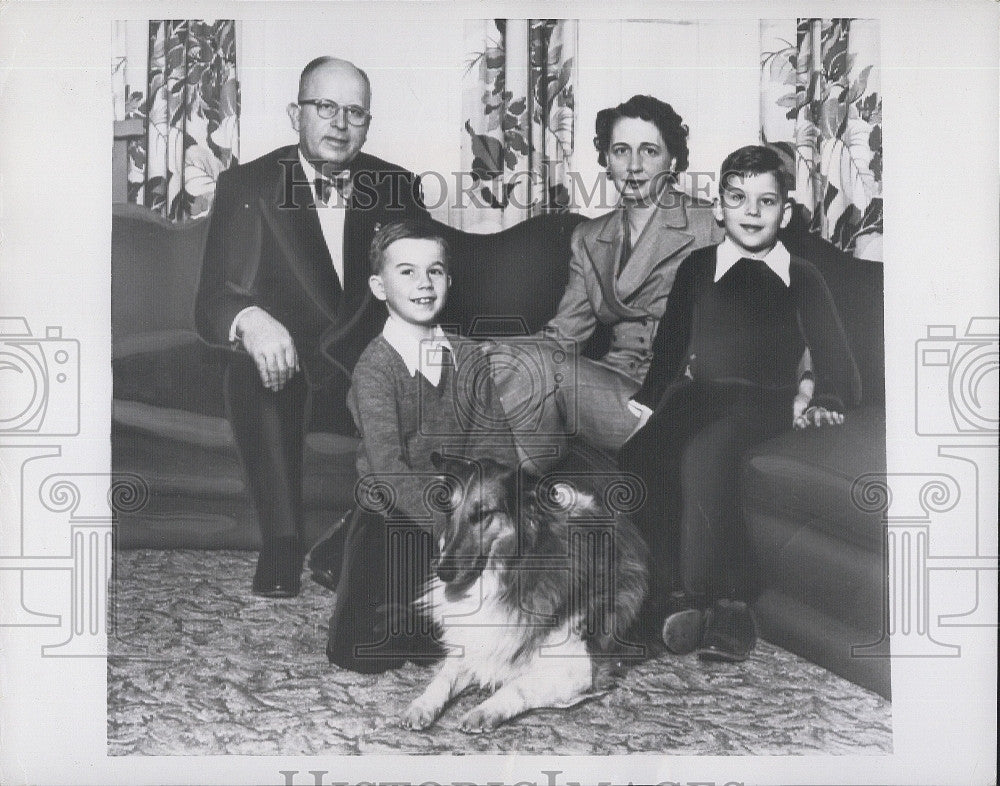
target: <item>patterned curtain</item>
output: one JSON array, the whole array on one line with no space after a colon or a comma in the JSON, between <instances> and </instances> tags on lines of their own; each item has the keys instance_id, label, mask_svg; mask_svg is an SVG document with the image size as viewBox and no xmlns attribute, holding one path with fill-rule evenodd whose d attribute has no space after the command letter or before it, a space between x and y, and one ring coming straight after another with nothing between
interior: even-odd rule
<instances>
[{"instance_id":1,"label":"patterned curtain","mask_svg":"<svg viewBox=\"0 0 1000 786\"><path fill-rule=\"evenodd\" d=\"M804 209L812 230L857 257L882 260L882 100L879 83L879 29L877 20L843 19L801 19L794 21L769 20L761 22L761 139L784 153L795 176L794 198Z\"/></svg>"},{"instance_id":2,"label":"patterned curtain","mask_svg":"<svg viewBox=\"0 0 1000 786\"><path fill-rule=\"evenodd\" d=\"M234 20L153 20L148 24L148 64L145 92L125 87L125 98L116 97L116 113L124 119L142 118L146 133L130 140L128 151L128 201L145 206L176 222L203 216L210 210L218 174L239 161L239 86L236 75ZM120 56L115 57L115 75L126 70Z\"/></svg>"},{"instance_id":3,"label":"patterned curtain","mask_svg":"<svg viewBox=\"0 0 1000 786\"><path fill-rule=\"evenodd\" d=\"M485 232L500 230L537 214L569 210L569 171L574 141L574 93L578 23L574 20L536 19L468 20L465 36L471 54L463 82L463 123L461 153L464 203L457 223L466 230Z\"/></svg>"}]
</instances>

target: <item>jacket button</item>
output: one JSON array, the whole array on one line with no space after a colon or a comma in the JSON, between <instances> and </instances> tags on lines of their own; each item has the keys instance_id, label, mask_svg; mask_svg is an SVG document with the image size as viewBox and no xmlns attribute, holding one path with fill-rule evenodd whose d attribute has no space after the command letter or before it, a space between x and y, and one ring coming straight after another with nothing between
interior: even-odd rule
<instances>
[{"instance_id":1,"label":"jacket button","mask_svg":"<svg viewBox=\"0 0 1000 786\"><path fill-rule=\"evenodd\" d=\"M644 344L645 342L645 338L641 336L638 339L638 340L640 344Z\"/></svg>"}]
</instances>

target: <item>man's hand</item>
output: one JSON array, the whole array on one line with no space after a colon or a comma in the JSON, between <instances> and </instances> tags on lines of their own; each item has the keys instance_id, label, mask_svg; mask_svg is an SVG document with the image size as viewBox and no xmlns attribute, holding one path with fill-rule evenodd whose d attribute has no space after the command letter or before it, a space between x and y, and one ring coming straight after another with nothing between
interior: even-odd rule
<instances>
[{"instance_id":1,"label":"man's hand","mask_svg":"<svg viewBox=\"0 0 1000 786\"><path fill-rule=\"evenodd\" d=\"M793 428L798 429L804 429L811 426L818 427L825 425L841 425L844 421L844 415L839 412L829 410L821 406L809 406L802 413L797 415L793 424Z\"/></svg>"},{"instance_id":2,"label":"man's hand","mask_svg":"<svg viewBox=\"0 0 1000 786\"><path fill-rule=\"evenodd\" d=\"M300 370L297 352L292 339L286 328L263 309L258 308L248 311L241 316L236 327L236 333L248 353L255 362L263 385L270 390L279 391Z\"/></svg>"}]
</instances>

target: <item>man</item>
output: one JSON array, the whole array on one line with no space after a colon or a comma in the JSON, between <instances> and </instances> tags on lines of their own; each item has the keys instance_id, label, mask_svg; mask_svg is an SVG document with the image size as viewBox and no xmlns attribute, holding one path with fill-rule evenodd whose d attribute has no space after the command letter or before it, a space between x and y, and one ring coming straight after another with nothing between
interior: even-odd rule
<instances>
[{"instance_id":1,"label":"man","mask_svg":"<svg viewBox=\"0 0 1000 786\"><path fill-rule=\"evenodd\" d=\"M228 347L225 389L228 412L264 539L252 584L254 594L265 597L293 597L299 593L302 566L302 459L304 435L311 428L353 431L345 400L352 369L362 350L380 330L385 316L369 291L367 249L378 224L426 215L415 175L361 151L370 125L370 85L367 75L350 62L326 56L310 62L301 73L297 100L286 109L300 140L219 175L196 306L196 325L207 344Z\"/></svg>"}]
</instances>

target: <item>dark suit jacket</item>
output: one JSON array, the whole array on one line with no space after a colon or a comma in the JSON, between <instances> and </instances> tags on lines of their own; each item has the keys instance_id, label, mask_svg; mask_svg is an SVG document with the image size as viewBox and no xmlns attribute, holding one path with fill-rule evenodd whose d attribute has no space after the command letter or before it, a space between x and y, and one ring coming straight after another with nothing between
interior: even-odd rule
<instances>
[{"instance_id":1,"label":"dark suit jacket","mask_svg":"<svg viewBox=\"0 0 1000 786\"><path fill-rule=\"evenodd\" d=\"M211 345L227 347L231 322L242 309L255 304L265 310L289 330L310 384L326 384L335 375L337 384L347 386L355 362L369 341L381 330L385 315L384 307L370 294L368 248L376 225L409 217L427 217L421 201L418 179L409 171L362 152L350 163L354 189L345 219L343 256L345 284L341 287L322 233L312 195L298 160L297 148L290 145L222 173L218 180L195 309L195 321L200 336Z\"/></svg>"}]
</instances>

